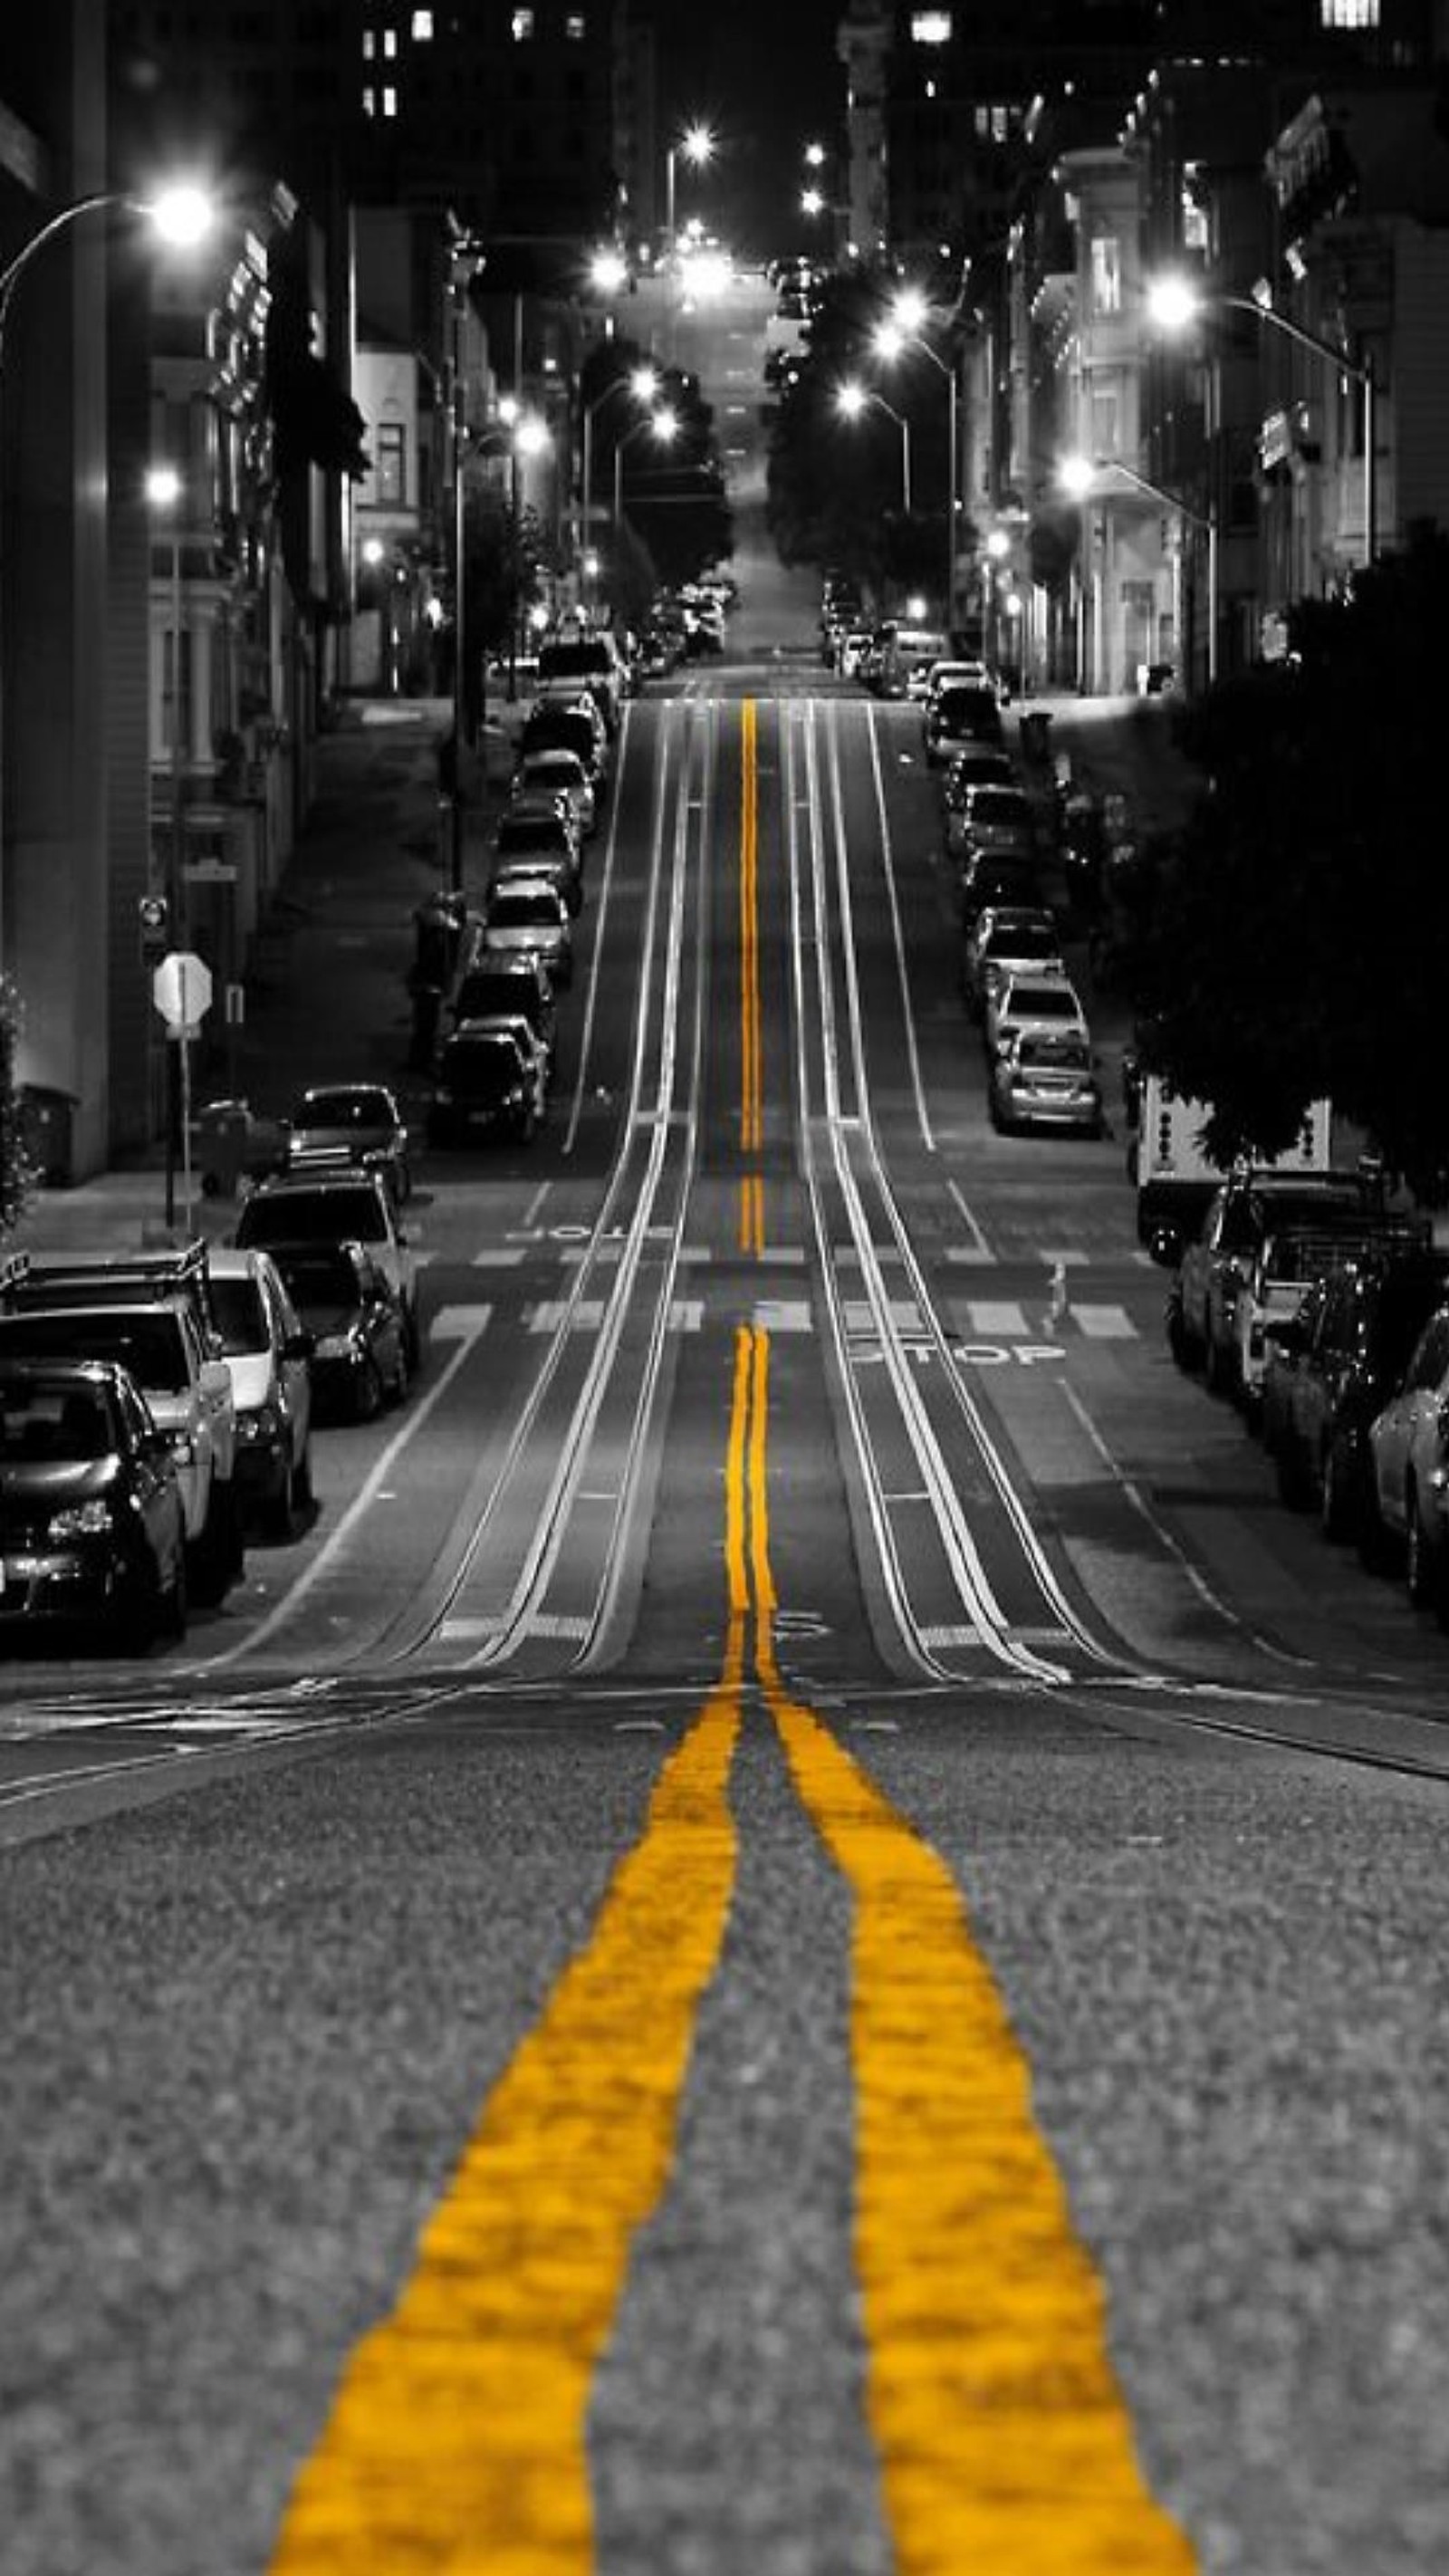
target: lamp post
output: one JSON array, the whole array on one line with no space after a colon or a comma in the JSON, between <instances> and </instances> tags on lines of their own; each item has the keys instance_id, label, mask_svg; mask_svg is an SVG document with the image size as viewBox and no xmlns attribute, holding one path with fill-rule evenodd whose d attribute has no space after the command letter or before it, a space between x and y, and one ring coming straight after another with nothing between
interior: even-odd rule
<instances>
[{"instance_id":1,"label":"lamp post","mask_svg":"<svg viewBox=\"0 0 1449 2576\"><path fill-rule=\"evenodd\" d=\"M583 537L587 545L592 497L593 469L593 422L595 415L620 394L628 392L641 404L653 406L660 392L660 379L656 368L645 366L634 370L626 377L618 377L598 396L583 408L581 524Z\"/></svg>"},{"instance_id":2,"label":"lamp post","mask_svg":"<svg viewBox=\"0 0 1449 2576\"><path fill-rule=\"evenodd\" d=\"M912 504L910 419L894 407L878 391L853 383L840 386L836 399L836 408L846 419L857 419L868 405L873 405L897 423L901 434L902 509L906 516L910 516Z\"/></svg>"},{"instance_id":3,"label":"lamp post","mask_svg":"<svg viewBox=\"0 0 1449 2576\"><path fill-rule=\"evenodd\" d=\"M954 601L959 468L958 388L956 367L937 352L921 333L927 310L924 298L915 290L905 289L896 298L892 318L883 323L874 334L874 347L887 364L897 359L908 346L922 353L946 380L948 401L948 466L946 520L947 533L944 607L946 627L951 626Z\"/></svg>"},{"instance_id":4,"label":"lamp post","mask_svg":"<svg viewBox=\"0 0 1449 2576\"><path fill-rule=\"evenodd\" d=\"M170 513L170 720L168 725L170 760L170 824L168 840L167 903L171 949L188 949L184 852L184 757L182 691L181 476L172 465L159 464L147 469L145 494L154 511ZM176 1149L179 1132L185 1160L189 1143L189 1037L184 1028L167 1048L165 1218L168 1228L175 1224Z\"/></svg>"},{"instance_id":5,"label":"lamp post","mask_svg":"<svg viewBox=\"0 0 1449 2576\"><path fill-rule=\"evenodd\" d=\"M696 120L668 147L666 153L666 208L665 229L667 250L672 256L676 237L677 159L680 152L693 167L701 168L712 158L716 147L715 137L709 127Z\"/></svg>"},{"instance_id":6,"label":"lamp post","mask_svg":"<svg viewBox=\"0 0 1449 2576\"><path fill-rule=\"evenodd\" d=\"M1248 313L1259 322L1320 357L1360 386L1363 394L1364 436L1364 560L1367 567L1377 558L1376 414L1377 376L1369 354L1356 361L1332 341L1306 328L1274 307L1266 280L1250 296L1229 292L1202 296L1187 278L1170 276L1157 279L1147 290L1148 316L1170 334L1182 331L1208 307L1221 307Z\"/></svg>"},{"instance_id":7,"label":"lamp post","mask_svg":"<svg viewBox=\"0 0 1449 2576\"><path fill-rule=\"evenodd\" d=\"M125 192L108 191L89 194L62 208L30 235L0 273L0 404L3 400L6 327L16 290L33 261L54 239L91 214L120 210L145 218L162 242L180 251L199 245L215 219L215 209L203 190L189 183L164 188L149 199L138 199ZM3 892L5 875L4 662L4 563L0 559L0 962L4 952ZM3 464L3 421L0 417L0 460Z\"/></svg>"},{"instance_id":8,"label":"lamp post","mask_svg":"<svg viewBox=\"0 0 1449 2576\"><path fill-rule=\"evenodd\" d=\"M1064 490L1074 497L1088 497L1098 476L1107 472L1119 474L1128 484L1176 514L1183 521L1206 531L1208 572L1207 675L1209 686L1216 682L1218 667L1219 583L1219 534L1216 514L1196 512L1178 495L1162 487L1118 458L1094 460L1076 455L1063 461L1058 478ZM1177 655L1183 659L1181 603L1179 594L1174 607Z\"/></svg>"},{"instance_id":9,"label":"lamp post","mask_svg":"<svg viewBox=\"0 0 1449 2576\"><path fill-rule=\"evenodd\" d=\"M678 434L679 424L677 415L672 409L665 407L650 414L625 433L615 446L614 464L613 522L616 547L622 530L623 510L623 458L625 450L641 435L649 432L661 445L668 446Z\"/></svg>"}]
</instances>

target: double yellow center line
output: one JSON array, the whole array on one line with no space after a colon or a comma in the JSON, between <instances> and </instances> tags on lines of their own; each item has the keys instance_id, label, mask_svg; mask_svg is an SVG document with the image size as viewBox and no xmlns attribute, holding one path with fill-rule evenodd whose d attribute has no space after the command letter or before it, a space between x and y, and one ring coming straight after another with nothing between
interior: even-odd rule
<instances>
[{"instance_id":1,"label":"double yellow center line","mask_svg":"<svg viewBox=\"0 0 1449 2576\"><path fill-rule=\"evenodd\" d=\"M741 1155L759 1154L763 1140L761 1009L759 972L757 702L747 699L742 706L740 871L741 1091L739 1130ZM741 1179L739 1249L761 1255L764 1248L763 1178L758 1172L745 1172Z\"/></svg>"},{"instance_id":2,"label":"double yellow center line","mask_svg":"<svg viewBox=\"0 0 1449 2576\"><path fill-rule=\"evenodd\" d=\"M299 2475L272 2563L273 2576L594 2576L587 2422L591 2385L624 2291L633 2239L668 2189L696 2017L719 1962L735 1887L737 1839L728 1786L747 1693L770 1714L804 1810L852 1892L851 2049L857 2099L854 2246L867 2351L868 2405L899 2576L1193 2576L1190 2544L1146 2488L1109 2351L1103 2290L1032 2112L1030 2070L948 1868L783 1681L776 1661L768 1505L769 1336L747 1326L736 1334L726 1465L727 1646L720 1681L660 1774L641 1839L616 1870L588 1944L570 1965L488 2101L393 2309L355 2349L319 2443Z\"/></svg>"}]
</instances>

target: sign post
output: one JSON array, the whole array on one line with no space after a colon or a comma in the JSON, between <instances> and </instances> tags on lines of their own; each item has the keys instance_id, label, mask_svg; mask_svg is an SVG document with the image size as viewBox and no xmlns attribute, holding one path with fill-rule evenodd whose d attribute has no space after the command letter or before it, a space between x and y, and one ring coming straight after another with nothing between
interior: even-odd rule
<instances>
[{"instance_id":1,"label":"sign post","mask_svg":"<svg viewBox=\"0 0 1449 2576\"><path fill-rule=\"evenodd\" d=\"M184 1222L189 1237L193 1220L191 1153L191 1103L190 1046L212 1001L212 976L203 959L188 951L173 951L164 957L152 976L153 1003L166 1023L168 1040L180 1046L179 1114ZM175 1222L176 1135L168 1121L165 1219L169 1229Z\"/></svg>"}]
</instances>

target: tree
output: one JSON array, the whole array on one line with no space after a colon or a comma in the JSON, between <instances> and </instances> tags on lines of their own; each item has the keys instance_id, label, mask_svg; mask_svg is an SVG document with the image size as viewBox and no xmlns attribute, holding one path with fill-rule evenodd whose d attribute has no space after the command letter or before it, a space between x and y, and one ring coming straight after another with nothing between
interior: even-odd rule
<instances>
[{"instance_id":1,"label":"tree","mask_svg":"<svg viewBox=\"0 0 1449 2576\"><path fill-rule=\"evenodd\" d=\"M1440 730L1449 687L1449 537L1426 531L1356 581L1351 599L1305 603L1290 618L1290 658L1220 685L1182 719L1182 742L1206 781L1197 810L1176 845L1147 855L1150 897L1123 943L1122 969L1140 1018L1143 1063L1215 1108L1209 1140L1215 1152L1282 1149L1309 1101L1323 1095L1368 1132L1391 1167L1428 1195L1449 1165L1449 1089L1442 1078L1446 980L1449 976L1449 880L1433 825L1442 795Z\"/></svg>"}]
</instances>

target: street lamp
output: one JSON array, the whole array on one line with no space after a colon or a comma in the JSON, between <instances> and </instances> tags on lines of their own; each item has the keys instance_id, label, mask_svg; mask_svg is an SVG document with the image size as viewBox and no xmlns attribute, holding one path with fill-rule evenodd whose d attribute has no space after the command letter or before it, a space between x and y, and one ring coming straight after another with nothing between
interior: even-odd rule
<instances>
[{"instance_id":1,"label":"street lamp","mask_svg":"<svg viewBox=\"0 0 1449 2576\"><path fill-rule=\"evenodd\" d=\"M909 347L919 350L946 380L948 399L948 452L945 623L951 625L955 593L956 525L958 502L959 448L957 375L955 365L942 358L922 335L929 307L918 289L904 288L895 296L891 317L878 327L872 338L877 354L889 365Z\"/></svg>"},{"instance_id":2,"label":"street lamp","mask_svg":"<svg viewBox=\"0 0 1449 2576\"><path fill-rule=\"evenodd\" d=\"M716 139L707 125L697 121L688 127L678 139L669 145L666 154L666 247L671 254L675 245L676 223L677 159L680 152L693 167L701 168L712 158L716 148Z\"/></svg>"},{"instance_id":3,"label":"street lamp","mask_svg":"<svg viewBox=\"0 0 1449 2576\"><path fill-rule=\"evenodd\" d=\"M899 411L875 390L855 383L845 383L838 389L835 408L847 419L858 419L868 404L876 407L897 423L901 434L902 507L905 515L910 516L912 506L910 425L908 417Z\"/></svg>"},{"instance_id":4,"label":"street lamp","mask_svg":"<svg viewBox=\"0 0 1449 2576\"><path fill-rule=\"evenodd\" d=\"M662 445L669 446L679 433L679 418L672 408L664 407L651 413L623 435L614 448L614 477L613 520L616 544L622 528L623 510L623 454L635 439L648 432Z\"/></svg>"},{"instance_id":5,"label":"street lamp","mask_svg":"<svg viewBox=\"0 0 1449 2576\"><path fill-rule=\"evenodd\" d=\"M1227 292L1202 295L1187 277L1168 275L1157 279L1147 288L1146 307L1149 318L1170 334L1180 333L1212 307L1242 311L1325 360L1362 387L1364 427L1364 561L1369 566L1377 557L1376 412L1377 380L1371 357L1367 353L1357 362L1331 340L1311 331L1274 307L1268 282L1261 280L1250 295Z\"/></svg>"},{"instance_id":6,"label":"street lamp","mask_svg":"<svg viewBox=\"0 0 1449 2576\"><path fill-rule=\"evenodd\" d=\"M582 499L581 518L583 534L587 538L592 498L593 472L593 422L595 415L617 396L626 392L642 405L651 406L656 402L660 391L660 380L657 370L650 366L641 366L614 380L590 403L584 406L582 429Z\"/></svg>"},{"instance_id":7,"label":"street lamp","mask_svg":"<svg viewBox=\"0 0 1449 2576\"><path fill-rule=\"evenodd\" d=\"M1075 498L1088 497L1099 475L1110 472L1120 475L1128 484L1176 514L1182 520L1207 532L1208 598L1207 625L1207 675L1209 686L1216 681L1218 669L1219 584L1219 540L1216 514L1196 512L1179 495L1164 488L1118 458L1093 460L1084 456L1071 456L1064 460L1057 476L1062 489ZM1173 605L1177 655L1180 663L1183 651L1180 591Z\"/></svg>"},{"instance_id":8,"label":"street lamp","mask_svg":"<svg viewBox=\"0 0 1449 2576\"><path fill-rule=\"evenodd\" d=\"M170 711L169 730L171 802L167 876L167 903L171 948L186 951L183 778L185 750L183 736L182 695L181 475L171 464L159 464L147 469L144 494L154 511L170 513ZM189 1180L189 1036L184 1027L167 1051L165 1205L165 1222L169 1228L175 1223L176 1144L179 1131Z\"/></svg>"},{"instance_id":9,"label":"street lamp","mask_svg":"<svg viewBox=\"0 0 1449 2576\"><path fill-rule=\"evenodd\" d=\"M199 245L215 221L215 206L207 194L193 183L176 183L143 200L117 190L91 193L65 206L32 233L0 272L0 408L3 400L6 325L16 290L33 261L51 241L90 214L123 209L146 220L165 245L181 251ZM3 897L4 883L4 714L3 691L4 643L3 633L4 567L0 560L0 959L4 949ZM0 419L0 452L3 456L3 423Z\"/></svg>"}]
</instances>

